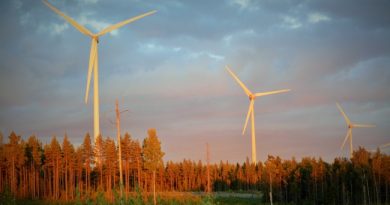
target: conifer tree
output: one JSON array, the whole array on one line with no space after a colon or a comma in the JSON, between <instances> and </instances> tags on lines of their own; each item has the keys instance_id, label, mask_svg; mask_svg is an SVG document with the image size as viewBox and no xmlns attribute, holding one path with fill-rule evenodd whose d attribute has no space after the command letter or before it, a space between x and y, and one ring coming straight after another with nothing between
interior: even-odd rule
<instances>
[{"instance_id":1,"label":"conifer tree","mask_svg":"<svg viewBox=\"0 0 390 205\"><path fill-rule=\"evenodd\" d=\"M65 134L62 145L63 155L63 169L65 188L65 196L66 202L68 199L70 187L70 185L69 174L70 176L72 171L71 169L73 161L73 157L74 151L73 145L69 142L67 135Z\"/></svg>"},{"instance_id":2,"label":"conifer tree","mask_svg":"<svg viewBox=\"0 0 390 205\"><path fill-rule=\"evenodd\" d=\"M142 149L138 140L132 140L130 146L130 159L131 163L130 166L134 174L136 171L137 179L137 186L141 186L141 180L143 163L142 156Z\"/></svg>"},{"instance_id":3,"label":"conifer tree","mask_svg":"<svg viewBox=\"0 0 390 205\"><path fill-rule=\"evenodd\" d=\"M124 182L125 192L129 192L130 190L129 186L130 176L130 151L131 137L126 131L123 138L121 138L121 145L122 157L124 173Z\"/></svg>"},{"instance_id":4,"label":"conifer tree","mask_svg":"<svg viewBox=\"0 0 390 205\"><path fill-rule=\"evenodd\" d=\"M27 145L27 149L30 151L31 155L30 165L30 169L32 173L30 173L31 177L31 189L30 187L31 194L33 198L39 198L40 186L40 179L39 175L40 171L42 154L42 149L41 144L37 138L37 137L33 135L28 138Z\"/></svg>"},{"instance_id":5,"label":"conifer tree","mask_svg":"<svg viewBox=\"0 0 390 205\"><path fill-rule=\"evenodd\" d=\"M85 136L82 146L82 157L84 165L85 173L85 189L88 194L89 191L91 182L90 177L91 169L91 165L93 162L93 155L94 153L92 148L91 141L89 133L88 132Z\"/></svg>"},{"instance_id":6,"label":"conifer tree","mask_svg":"<svg viewBox=\"0 0 390 205\"><path fill-rule=\"evenodd\" d=\"M104 152L103 150L104 156L104 162L105 168L106 174L105 172L106 178L106 188L109 193L111 198L112 196L111 194L112 186L115 182L115 178L117 167L118 162L117 161L117 152L116 148L115 143L112 139L108 137L104 142Z\"/></svg>"},{"instance_id":7,"label":"conifer tree","mask_svg":"<svg viewBox=\"0 0 390 205\"><path fill-rule=\"evenodd\" d=\"M98 135L95 141L94 149L94 153L95 163L96 163L99 170L99 179L100 177L99 186L101 188L103 188L103 166L102 162L103 158L103 153L104 143L101 135Z\"/></svg>"},{"instance_id":8,"label":"conifer tree","mask_svg":"<svg viewBox=\"0 0 390 205\"><path fill-rule=\"evenodd\" d=\"M148 132L148 136L145 140L144 138L143 147L143 154L144 164L145 168L153 173L153 177L152 181L153 185L153 194L154 204L156 204L156 193L155 187L156 187L155 183L156 179L156 171L158 167L163 166L163 164L162 157L163 157L165 153L161 151L161 144L157 136L156 131L155 129L149 129Z\"/></svg>"}]
</instances>

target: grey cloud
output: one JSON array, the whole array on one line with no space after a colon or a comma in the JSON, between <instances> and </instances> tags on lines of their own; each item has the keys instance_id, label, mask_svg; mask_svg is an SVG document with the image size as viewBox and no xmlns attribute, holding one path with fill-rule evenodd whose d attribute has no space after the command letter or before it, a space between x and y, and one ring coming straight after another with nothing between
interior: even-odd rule
<instances>
[{"instance_id":1,"label":"grey cloud","mask_svg":"<svg viewBox=\"0 0 390 205\"><path fill-rule=\"evenodd\" d=\"M119 97L122 107L131 110L123 116L123 130L128 131L138 139L143 139L148 127L156 127L163 139L168 158L180 160L182 156L202 158L197 150L204 148L204 141L209 141L215 151L215 159L243 161L248 155L247 151L250 147L248 137L240 135L248 105L248 99L223 68L228 63L241 79L254 91L263 91L287 88L294 89L289 93L261 98L256 101L256 121L261 160L269 153L288 158L292 155L300 156L317 154L329 159L334 157L344 133L344 123L334 104L338 100L344 105L354 119L377 123L379 128L360 132L357 144L371 146L386 140L390 98L389 87L389 15L385 10L388 3L380 1L375 3L343 1L248 1L250 6L245 8L228 1L125 1L112 2L106 1L49 1L75 19L85 18L101 22L114 23L155 8L159 12L121 29L117 36L108 35L101 38L99 45L100 94L101 100L101 128L104 135L114 137L115 131L106 118L111 118L115 99ZM83 101L90 45L90 40L70 26L61 32L64 21L39 1L22 1L21 5L2 1L0 21L4 29L0 32L0 37L7 40L0 42L0 128L4 134L13 129L25 135L36 133L46 139L52 135L62 136L66 131L74 142L79 142L86 132L92 130L92 104L85 105ZM328 17L327 21L310 22L309 15L318 13ZM193 144L195 149L179 149L174 143ZM285 17L291 17L301 25L292 29L294 21L286 26ZM314 144L323 143L325 148L314 149ZM230 156L220 154L235 150ZM56 36L49 33L56 31L54 25L58 25ZM319 134L312 136L316 130Z\"/></svg>"}]
</instances>

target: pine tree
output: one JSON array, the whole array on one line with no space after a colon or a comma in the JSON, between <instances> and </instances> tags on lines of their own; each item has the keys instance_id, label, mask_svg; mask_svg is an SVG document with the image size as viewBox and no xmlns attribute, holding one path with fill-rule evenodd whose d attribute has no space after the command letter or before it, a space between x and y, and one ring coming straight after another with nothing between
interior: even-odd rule
<instances>
[{"instance_id":1,"label":"pine tree","mask_svg":"<svg viewBox=\"0 0 390 205\"><path fill-rule=\"evenodd\" d=\"M83 193L83 186L88 187L86 182L84 186L83 184L83 175L82 175L84 164L85 166L84 159L84 151L83 146L81 146L77 148L75 154L75 184L79 193ZM90 180L90 174L85 171L85 181L86 181L88 177ZM88 190L87 193L89 193Z\"/></svg>"},{"instance_id":2,"label":"pine tree","mask_svg":"<svg viewBox=\"0 0 390 205\"><path fill-rule=\"evenodd\" d=\"M31 189L30 187L31 194L33 198L39 198L40 186L40 176L39 176L41 164L42 154L42 146L38 139L33 135L28 138L27 144L27 148L30 152L31 154L30 165L30 169L32 173L30 173L31 177Z\"/></svg>"},{"instance_id":3,"label":"pine tree","mask_svg":"<svg viewBox=\"0 0 390 205\"><path fill-rule=\"evenodd\" d=\"M99 183L99 187L103 189L103 163L102 165L103 157L103 153L104 143L101 135L98 135L95 141L94 151L95 163L97 164L99 171L99 176L100 180Z\"/></svg>"},{"instance_id":4,"label":"pine tree","mask_svg":"<svg viewBox=\"0 0 390 205\"><path fill-rule=\"evenodd\" d=\"M17 195L19 194L18 189L18 178L20 178L22 173L21 168L25 161L24 149L23 149L21 137L17 135L13 132L12 131L9 137L9 144L6 144L4 148L4 153L6 157L6 166L8 167L8 171L10 178L10 187L12 194Z\"/></svg>"},{"instance_id":5,"label":"pine tree","mask_svg":"<svg viewBox=\"0 0 390 205\"><path fill-rule=\"evenodd\" d=\"M148 136L145 140L144 138L143 147L143 156L145 168L153 173L153 188L154 204L156 205L156 197L155 188L156 172L157 168L164 165L163 164L162 157L163 157L165 153L161 151L161 144L157 136L156 131L155 129L149 129L148 132Z\"/></svg>"},{"instance_id":6,"label":"pine tree","mask_svg":"<svg viewBox=\"0 0 390 205\"><path fill-rule=\"evenodd\" d=\"M104 156L104 162L106 169L105 168L106 174L105 172L106 180L106 189L109 193L111 198L112 198L112 192L111 194L112 186L115 182L115 178L117 167L118 162L117 161L117 152L116 148L115 143L111 138L107 138L104 142L104 152L103 150Z\"/></svg>"},{"instance_id":7,"label":"pine tree","mask_svg":"<svg viewBox=\"0 0 390 205\"><path fill-rule=\"evenodd\" d=\"M141 186L141 180L143 163L142 154L142 149L138 140L132 140L130 146L130 159L131 163L130 166L133 171L133 173L137 172L137 186Z\"/></svg>"},{"instance_id":8,"label":"pine tree","mask_svg":"<svg viewBox=\"0 0 390 205\"><path fill-rule=\"evenodd\" d=\"M124 180L125 192L129 192L130 190L129 181L130 183L130 168L131 152L130 148L131 142L131 136L126 132L124 136L121 140L121 144L122 158L121 160L123 160L124 174L125 175Z\"/></svg>"},{"instance_id":9,"label":"pine tree","mask_svg":"<svg viewBox=\"0 0 390 205\"><path fill-rule=\"evenodd\" d=\"M63 152L63 172L65 187L65 200L68 201L68 197L69 195L71 199L73 199L74 193L74 185L73 181L74 181L75 161L75 150L73 146L68 139L67 135L65 133L65 136L63 140L62 148Z\"/></svg>"},{"instance_id":10,"label":"pine tree","mask_svg":"<svg viewBox=\"0 0 390 205\"><path fill-rule=\"evenodd\" d=\"M51 156L53 161L53 165L54 179L53 178L54 186L54 197L55 199L59 199L60 195L60 180L62 160L62 152L61 147L56 138L55 136L52 140L50 145L51 149Z\"/></svg>"},{"instance_id":11,"label":"pine tree","mask_svg":"<svg viewBox=\"0 0 390 205\"><path fill-rule=\"evenodd\" d=\"M93 164L93 151L91 143L91 141L89 133L88 132L85 136L82 146L82 157L84 165L85 171L85 189L87 193L89 192L91 184L90 174L91 172L91 164Z\"/></svg>"}]
</instances>

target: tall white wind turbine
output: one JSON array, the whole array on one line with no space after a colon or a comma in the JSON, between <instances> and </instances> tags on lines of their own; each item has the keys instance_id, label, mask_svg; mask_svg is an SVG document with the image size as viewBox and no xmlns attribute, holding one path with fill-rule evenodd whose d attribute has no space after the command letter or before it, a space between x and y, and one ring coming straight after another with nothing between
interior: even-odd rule
<instances>
[{"instance_id":1,"label":"tall white wind turbine","mask_svg":"<svg viewBox=\"0 0 390 205\"><path fill-rule=\"evenodd\" d=\"M341 146L341 150L343 149L346 142L349 137L350 147L350 158L354 157L353 156L353 149L352 140L353 142L352 135L352 129L355 128L368 128L375 127L375 125L369 124L356 124L352 123L345 113L342 108L339 104L340 103L336 103L337 106L339 110L343 116L346 122L347 126L347 134Z\"/></svg>"},{"instance_id":2,"label":"tall white wind turbine","mask_svg":"<svg viewBox=\"0 0 390 205\"><path fill-rule=\"evenodd\" d=\"M275 91L256 93L252 93L240 80L230 69L227 65L226 68L229 73L241 87L249 98L250 102L248 111L244 126L243 128L242 135L244 135L247 125L249 117L250 115L251 117L251 133L252 159L252 163L256 164L257 163L256 156L256 146L255 131L254 106L254 102L257 96L258 97L274 94L282 93L290 91L290 89L277 90Z\"/></svg>"},{"instance_id":3,"label":"tall white wind turbine","mask_svg":"<svg viewBox=\"0 0 390 205\"><path fill-rule=\"evenodd\" d=\"M125 25L140 19L153 14L157 11L151 11L143 14L123 21L113 25L111 25L106 28L95 34L90 31L78 23L74 20L63 13L45 0L42 2L47 5L49 8L62 17L83 34L90 37L92 39L90 53L88 70L87 79L86 91L85 96L85 102L87 104L92 71L94 75L93 99L94 135L95 140L100 133L99 120L99 98L98 77L98 48L99 38L105 34L117 29Z\"/></svg>"}]
</instances>

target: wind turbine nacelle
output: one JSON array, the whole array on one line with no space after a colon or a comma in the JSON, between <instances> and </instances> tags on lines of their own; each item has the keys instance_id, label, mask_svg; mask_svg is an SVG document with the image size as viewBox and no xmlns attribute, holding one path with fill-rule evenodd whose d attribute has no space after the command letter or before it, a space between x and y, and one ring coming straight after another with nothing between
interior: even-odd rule
<instances>
[{"instance_id":1,"label":"wind turbine nacelle","mask_svg":"<svg viewBox=\"0 0 390 205\"><path fill-rule=\"evenodd\" d=\"M255 100L256 96L252 94L251 94L247 97L249 97L249 100Z\"/></svg>"},{"instance_id":2,"label":"wind turbine nacelle","mask_svg":"<svg viewBox=\"0 0 390 205\"><path fill-rule=\"evenodd\" d=\"M99 43L99 36L95 35L92 37L92 38L96 40L97 43Z\"/></svg>"}]
</instances>

